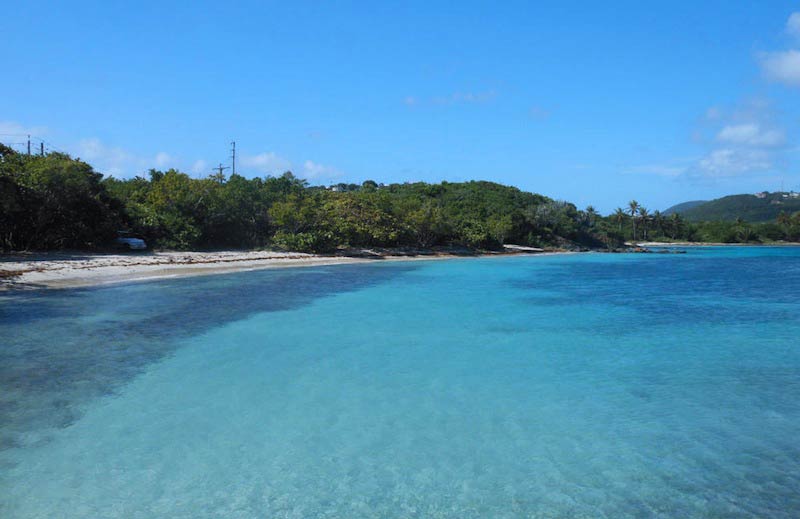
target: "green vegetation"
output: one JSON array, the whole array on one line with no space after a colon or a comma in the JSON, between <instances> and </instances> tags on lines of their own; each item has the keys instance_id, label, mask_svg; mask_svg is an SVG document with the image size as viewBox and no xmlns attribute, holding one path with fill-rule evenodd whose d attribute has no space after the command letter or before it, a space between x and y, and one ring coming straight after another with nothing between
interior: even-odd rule
<instances>
[{"instance_id":1,"label":"green vegetation","mask_svg":"<svg viewBox=\"0 0 800 519\"><path fill-rule=\"evenodd\" d=\"M599 234L615 232L620 239L637 241L655 241L664 242L677 241L723 243L770 243L786 241L800 241L800 211L793 214L781 211L773 222L751 223L737 217L732 221L718 221L690 222L677 212L667 215L658 211L651 213L634 200L629 203L627 209L618 208L613 214L596 223L596 229Z\"/></svg>"},{"instance_id":2,"label":"green vegetation","mask_svg":"<svg viewBox=\"0 0 800 519\"><path fill-rule=\"evenodd\" d=\"M104 178L87 164L63 154L28 157L4 147L0 149L0 247L6 250L87 249L107 247L120 229L129 230L144 237L154 247L176 249L241 248L271 247L297 251L323 252L345 247L404 247L425 248L442 245L455 245L478 249L499 249L505 242L533 246L579 247L618 243L618 236L606 234L597 225L601 220L594 209L579 211L574 205L490 182L392 184L384 187L372 181L329 188L309 186L289 172L277 177L248 179L237 175L228 178L218 175L198 180L176 170L149 172L148 178L118 179Z\"/></svg>"},{"instance_id":3,"label":"green vegetation","mask_svg":"<svg viewBox=\"0 0 800 519\"><path fill-rule=\"evenodd\" d=\"M663 211L663 214L668 215L675 213L682 213L688 210L708 202L707 200L696 200L694 201L689 201L674 205Z\"/></svg>"},{"instance_id":4,"label":"green vegetation","mask_svg":"<svg viewBox=\"0 0 800 519\"><path fill-rule=\"evenodd\" d=\"M749 223L761 223L775 221L781 212L791 214L800 210L800 197L795 198L792 193L763 193L759 196L745 194L728 196L690 207L681 207L687 204L679 204L669 210L680 213L683 218L691 222L707 222L716 221L735 222L737 218Z\"/></svg>"},{"instance_id":5,"label":"green vegetation","mask_svg":"<svg viewBox=\"0 0 800 519\"><path fill-rule=\"evenodd\" d=\"M89 165L71 159L65 155L55 153L40 157L30 158L13 152L10 148L0 145L0 249L53 249L94 247L113 238L116 230L122 223L121 215L123 210L121 202L109 195L102 181L102 175L95 173Z\"/></svg>"},{"instance_id":6,"label":"green vegetation","mask_svg":"<svg viewBox=\"0 0 800 519\"><path fill-rule=\"evenodd\" d=\"M327 188L309 185L288 172L278 177L255 178L212 176L198 180L176 170L149 172L148 178L119 179L104 178L89 165L59 152L41 156L21 155L0 144L0 250L102 249L109 246L120 230L129 230L145 238L152 247L174 249L251 248L266 247L303 252L328 252L347 247L414 248L424 249L436 246L459 246L475 249L498 249L507 243L531 246L571 248L617 248L626 240L762 243L800 240L800 212L779 211L771 222L750 223L745 216L754 217L749 201L741 217L711 221L691 221L680 213L650 212L635 200L604 218L591 206L581 211L571 204L495 183L479 181L435 184L420 183L380 185L371 180L360 184L341 184ZM781 196L778 205L774 196L759 204L783 209L800 208L800 200ZM714 203L742 197L729 197L688 209L688 213Z\"/></svg>"}]
</instances>

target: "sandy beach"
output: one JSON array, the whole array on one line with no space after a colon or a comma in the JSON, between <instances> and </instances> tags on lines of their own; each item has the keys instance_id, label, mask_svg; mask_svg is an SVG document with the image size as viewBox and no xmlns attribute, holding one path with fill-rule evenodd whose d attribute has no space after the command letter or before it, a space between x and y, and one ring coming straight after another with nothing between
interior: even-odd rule
<instances>
[{"instance_id":1,"label":"sandy beach","mask_svg":"<svg viewBox=\"0 0 800 519\"><path fill-rule=\"evenodd\" d=\"M11 254L0 256L0 289L70 288L167 278L225 273L273 268L300 267L381 261L431 260L462 257L466 254L442 252L393 254L385 251L362 250L350 255L322 255L288 252L260 251L164 252L104 254L100 253L53 253ZM524 247L510 246L505 253L491 253L487 255L526 254L548 255L559 253Z\"/></svg>"}]
</instances>

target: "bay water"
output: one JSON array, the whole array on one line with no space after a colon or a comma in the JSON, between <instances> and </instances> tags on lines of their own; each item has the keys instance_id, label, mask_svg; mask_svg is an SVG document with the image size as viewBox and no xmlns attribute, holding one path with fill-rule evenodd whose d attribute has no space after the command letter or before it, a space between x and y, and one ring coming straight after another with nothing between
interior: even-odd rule
<instances>
[{"instance_id":1,"label":"bay water","mask_svg":"<svg viewBox=\"0 0 800 519\"><path fill-rule=\"evenodd\" d=\"M397 517L800 517L800 247L690 248L686 254L585 254L394 262L274 270L168 280L87 289L16 291L0 294L0 518Z\"/></svg>"}]
</instances>

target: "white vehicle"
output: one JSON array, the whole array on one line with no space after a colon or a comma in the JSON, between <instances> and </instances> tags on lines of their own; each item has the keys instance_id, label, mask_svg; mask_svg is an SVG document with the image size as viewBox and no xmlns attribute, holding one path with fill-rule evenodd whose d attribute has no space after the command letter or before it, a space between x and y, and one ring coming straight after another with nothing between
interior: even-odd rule
<instances>
[{"instance_id":1,"label":"white vehicle","mask_svg":"<svg viewBox=\"0 0 800 519\"><path fill-rule=\"evenodd\" d=\"M121 233L115 240L115 244L117 247L129 250L146 250L147 246L146 242L142 239L126 235Z\"/></svg>"}]
</instances>

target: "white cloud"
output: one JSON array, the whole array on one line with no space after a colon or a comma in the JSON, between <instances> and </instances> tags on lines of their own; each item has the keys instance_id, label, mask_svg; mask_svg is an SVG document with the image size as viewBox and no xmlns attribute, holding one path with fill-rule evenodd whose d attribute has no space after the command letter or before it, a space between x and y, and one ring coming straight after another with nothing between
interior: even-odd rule
<instances>
[{"instance_id":1,"label":"white cloud","mask_svg":"<svg viewBox=\"0 0 800 519\"><path fill-rule=\"evenodd\" d=\"M191 171L196 174L200 174L208 171L208 164L205 160L199 159L193 163L191 167Z\"/></svg>"},{"instance_id":2,"label":"white cloud","mask_svg":"<svg viewBox=\"0 0 800 519\"><path fill-rule=\"evenodd\" d=\"M789 17L787 21L785 31L790 35L797 38L800 38L800 12L793 12Z\"/></svg>"},{"instance_id":3,"label":"white cloud","mask_svg":"<svg viewBox=\"0 0 800 519\"><path fill-rule=\"evenodd\" d=\"M415 106L418 102L417 98L413 96L408 96L404 98L404 103L408 106Z\"/></svg>"},{"instance_id":4,"label":"white cloud","mask_svg":"<svg viewBox=\"0 0 800 519\"><path fill-rule=\"evenodd\" d=\"M27 138L28 134L32 137L41 137L47 134L47 128L42 126L25 126L13 121L0 121L0 142L4 142L10 139L14 139Z\"/></svg>"},{"instance_id":5,"label":"white cloud","mask_svg":"<svg viewBox=\"0 0 800 519\"><path fill-rule=\"evenodd\" d=\"M755 149L745 149L724 148L714 150L698 162L697 169L706 176L718 178L738 176L770 169L773 165L770 154L763 150Z\"/></svg>"},{"instance_id":6,"label":"white cloud","mask_svg":"<svg viewBox=\"0 0 800 519\"><path fill-rule=\"evenodd\" d=\"M755 98L742 103L737 107L725 110L716 106L709 108L701 119L701 128L695 129L693 141L706 146L706 151L702 158L684 161L685 167L674 167L670 165L653 165L631 168L631 172L640 172L679 178L715 179L757 175L763 176L768 171L779 172L786 167L787 138L784 130L777 123L778 119L767 99ZM793 86L800 86L800 50L790 49L781 51L763 53L757 56L764 75L767 79ZM800 12L793 12L786 22L786 33L800 40ZM672 164L681 164L680 160Z\"/></svg>"},{"instance_id":7,"label":"white cloud","mask_svg":"<svg viewBox=\"0 0 800 519\"><path fill-rule=\"evenodd\" d=\"M282 173L287 170L291 169L291 162L287 159L283 158L272 152L264 152L259 154L250 156L242 156L240 160L242 166L254 169L263 174L275 174Z\"/></svg>"},{"instance_id":8,"label":"white cloud","mask_svg":"<svg viewBox=\"0 0 800 519\"><path fill-rule=\"evenodd\" d=\"M178 166L178 160L166 152L162 151L153 156L142 156L120 147L106 145L98 138L81 139L76 146L71 147L75 156L91 164L99 172L117 177L123 177L142 173L150 168L165 169Z\"/></svg>"},{"instance_id":9,"label":"white cloud","mask_svg":"<svg viewBox=\"0 0 800 519\"><path fill-rule=\"evenodd\" d=\"M10 121L0 121L0 143L7 145L19 152L25 152L29 135L32 139L31 145L34 152L38 153L41 137L47 134L47 128L40 126L25 126L16 122ZM48 150L51 151L50 147L48 144Z\"/></svg>"},{"instance_id":10,"label":"white cloud","mask_svg":"<svg viewBox=\"0 0 800 519\"><path fill-rule=\"evenodd\" d=\"M262 174L279 174L285 171L293 169L291 161L278 155L274 152L266 152L255 155L242 157L241 161L242 167L251 168ZM300 171L295 171L298 177L310 180L324 178L332 178L340 176L342 173L337 169L331 166L321 164L310 160L305 160L302 164Z\"/></svg>"},{"instance_id":11,"label":"white cloud","mask_svg":"<svg viewBox=\"0 0 800 519\"><path fill-rule=\"evenodd\" d=\"M715 107L706 112L702 128L698 128L696 143L706 146L706 150L701 158L688 161L685 173L677 176L693 179L721 179L759 175L761 178L767 171L778 172L786 165L785 156L787 149L787 136L785 130L778 124L780 114L775 111L768 99L759 97L744 100L731 107Z\"/></svg>"},{"instance_id":12,"label":"white cloud","mask_svg":"<svg viewBox=\"0 0 800 519\"><path fill-rule=\"evenodd\" d=\"M162 151L156 154L154 161L156 168L164 168L173 163L174 163L174 159L167 153Z\"/></svg>"},{"instance_id":13,"label":"white cloud","mask_svg":"<svg viewBox=\"0 0 800 519\"><path fill-rule=\"evenodd\" d=\"M760 60L763 71L766 77L770 80L786 84L792 86L800 86L800 51L794 50L788 50L786 51L763 53Z\"/></svg>"},{"instance_id":14,"label":"white cloud","mask_svg":"<svg viewBox=\"0 0 800 519\"><path fill-rule=\"evenodd\" d=\"M717 140L721 142L726 143L757 147L775 147L782 146L785 142L785 137L782 131L774 129L762 129L760 125L755 123L739 124L724 126L717 135Z\"/></svg>"},{"instance_id":15,"label":"white cloud","mask_svg":"<svg viewBox=\"0 0 800 519\"><path fill-rule=\"evenodd\" d=\"M310 160L306 160L303 165L303 170L300 176L307 179L328 178L341 177L342 173L333 167L316 163Z\"/></svg>"},{"instance_id":16,"label":"white cloud","mask_svg":"<svg viewBox=\"0 0 800 519\"><path fill-rule=\"evenodd\" d=\"M772 81L783 83L790 86L800 86L800 51L793 49L787 50L761 53L758 57L763 72L766 78ZM786 22L785 33L800 41L800 12L792 12Z\"/></svg>"},{"instance_id":17,"label":"white cloud","mask_svg":"<svg viewBox=\"0 0 800 519\"><path fill-rule=\"evenodd\" d=\"M81 159L91 164L97 171L119 177L129 173L131 168L141 164L142 162L129 152L119 147L110 147L105 145L98 138L90 138L88 139L82 139L77 146L77 156Z\"/></svg>"},{"instance_id":18,"label":"white cloud","mask_svg":"<svg viewBox=\"0 0 800 519\"><path fill-rule=\"evenodd\" d=\"M203 159L199 159L190 164L182 161L177 157L165 151L160 151L153 155L145 156L120 147L106 144L98 138L85 138L72 145L65 145L66 149L74 156L92 165L96 171L120 178L143 173L151 168L165 169L170 168L185 168L195 174L201 175L210 173L209 163ZM259 154L241 156L237 164L259 174L279 174L292 169L292 162L274 152L264 152ZM309 179L335 178L343 174L335 167L307 160L302 163L298 176ZM17 123L0 121L0 134L11 134L17 137L31 135L41 135L45 133L45 127L26 127ZM4 136L0 135L0 143Z\"/></svg>"},{"instance_id":19,"label":"white cloud","mask_svg":"<svg viewBox=\"0 0 800 519\"><path fill-rule=\"evenodd\" d=\"M763 98L747 99L732 107L711 107L700 118L700 126L695 132L694 141L706 149L699 157L676 159L660 164L650 164L629 168L626 172L648 174L694 181L726 179L756 175L760 177L769 172L779 171L785 164L785 155L787 151L787 139L784 129L777 125L777 120L769 102Z\"/></svg>"}]
</instances>

